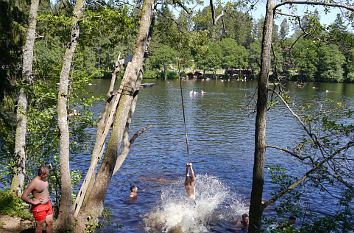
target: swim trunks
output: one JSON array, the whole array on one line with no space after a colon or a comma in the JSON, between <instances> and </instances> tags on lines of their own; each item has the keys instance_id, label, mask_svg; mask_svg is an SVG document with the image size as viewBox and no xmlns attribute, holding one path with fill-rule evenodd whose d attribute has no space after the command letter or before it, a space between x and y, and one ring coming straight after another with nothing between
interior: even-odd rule
<instances>
[{"instance_id":1,"label":"swim trunks","mask_svg":"<svg viewBox=\"0 0 354 233\"><path fill-rule=\"evenodd\" d=\"M39 222L45 220L46 218L46 216L53 214L52 204L49 200L47 204L43 204L35 206L32 210L31 210L34 216L35 220L35 221Z\"/></svg>"}]
</instances>

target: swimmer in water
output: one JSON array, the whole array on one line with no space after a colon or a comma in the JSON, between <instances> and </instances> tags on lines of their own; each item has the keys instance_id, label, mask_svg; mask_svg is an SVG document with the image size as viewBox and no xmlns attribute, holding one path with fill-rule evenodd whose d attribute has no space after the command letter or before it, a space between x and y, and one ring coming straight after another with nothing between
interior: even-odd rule
<instances>
[{"instance_id":1,"label":"swimmer in water","mask_svg":"<svg viewBox=\"0 0 354 233\"><path fill-rule=\"evenodd\" d=\"M140 180L146 181L150 181L162 183L165 182L173 182L171 180L167 180L160 177L158 178L143 178Z\"/></svg>"},{"instance_id":2,"label":"swimmer in water","mask_svg":"<svg viewBox=\"0 0 354 233\"><path fill-rule=\"evenodd\" d=\"M243 233L247 233L249 224L249 218L248 213L247 215L246 213L242 215L242 220L237 222L235 227L239 229L240 230L236 232Z\"/></svg>"},{"instance_id":3,"label":"swimmer in water","mask_svg":"<svg viewBox=\"0 0 354 233\"><path fill-rule=\"evenodd\" d=\"M131 186L130 188L130 192L131 191L129 196L130 200L136 200L137 198L138 187L136 186Z\"/></svg>"},{"instance_id":4,"label":"swimmer in water","mask_svg":"<svg viewBox=\"0 0 354 233\"><path fill-rule=\"evenodd\" d=\"M195 176L194 172L192 168L192 163L187 163L186 166L186 172L185 187L187 195L187 196L193 200L195 200ZM190 170L191 175L189 175L189 168Z\"/></svg>"}]
</instances>

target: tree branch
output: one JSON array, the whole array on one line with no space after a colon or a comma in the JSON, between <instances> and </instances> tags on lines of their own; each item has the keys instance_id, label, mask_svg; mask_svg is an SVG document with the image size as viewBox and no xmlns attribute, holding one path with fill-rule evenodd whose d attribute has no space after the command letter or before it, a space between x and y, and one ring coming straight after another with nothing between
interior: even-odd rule
<instances>
[{"instance_id":1,"label":"tree branch","mask_svg":"<svg viewBox=\"0 0 354 233\"><path fill-rule=\"evenodd\" d=\"M328 171L327 171L329 175L330 175L336 179L343 184L353 192L354 192L353 186L347 182L340 176L336 174L332 173Z\"/></svg>"},{"instance_id":2,"label":"tree branch","mask_svg":"<svg viewBox=\"0 0 354 233\"><path fill-rule=\"evenodd\" d=\"M216 25L215 16L215 11L214 7L213 0L210 0L210 4L212 19L213 25Z\"/></svg>"},{"instance_id":3,"label":"tree branch","mask_svg":"<svg viewBox=\"0 0 354 233\"><path fill-rule=\"evenodd\" d=\"M351 6L338 3L330 3L324 2L306 1L284 1L280 3L276 5L275 5L274 9L276 9L281 6L289 4L310 5L317 5L326 6L337 7L344 8L351 11L354 11L354 8Z\"/></svg>"},{"instance_id":4,"label":"tree branch","mask_svg":"<svg viewBox=\"0 0 354 233\"><path fill-rule=\"evenodd\" d=\"M287 153L299 159L300 160L310 159L313 163L313 158L312 160L311 156L302 157L293 152L290 151L280 147L271 145L268 145L265 147L270 148L271 148L279 150Z\"/></svg>"},{"instance_id":5,"label":"tree branch","mask_svg":"<svg viewBox=\"0 0 354 233\"><path fill-rule=\"evenodd\" d=\"M297 114L292 110L288 104L279 93L270 89L272 91L277 95L286 107L291 113L298 121L301 124L308 135L314 142L319 148L320 152L324 159L326 157L325 154L329 155L328 154L327 152L323 150L323 148L318 139L316 135L311 132L311 129L308 129L305 124Z\"/></svg>"},{"instance_id":6,"label":"tree branch","mask_svg":"<svg viewBox=\"0 0 354 233\"><path fill-rule=\"evenodd\" d=\"M148 125L147 127L143 128L136 132L133 136L129 141L128 143L125 143L121 153L118 157L117 160L116 165L113 172L113 175L117 172L123 163L129 152L132 144L135 142L136 138L146 131L147 130L153 127L151 126L153 125Z\"/></svg>"},{"instance_id":7,"label":"tree branch","mask_svg":"<svg viewBox=\"0 0 354 233\"><path fill-rule=\"evenodd\" d=\"M273 203L278 199L287 193L288 193L291 191L306 179L307 177L318 169L325 163L332 159L338 154L342 151L347 149L353 146L354 142L351 141L347 143L347 145L337 150L330 156L326 158L320 162L310 170L303 176L295 182L279 193L271 198L271 199L267 201L262 205L263 209L267 207L269 205Z\"/></svg>"},{"instance_id":8,"label":"tree branch","mask_svg":"<svg viewBox=\"0 0 354 233\"><path fill-rule=\"evenodd\" d=\"M220 15L215 18L215 24L213 25L216 25L217 21L222 17L223 17L226 12L226 11L227 10L223 9ZM224 23L223 26L224 28Z\"/></svg>"},{"instance_id":9,"label":"tree branch","mask_svg":"<svg viewBox=\"0 0 354 233\"><path fill-rule=\"evenodd\" d=\"M281 15L291 17L297 18L296 19L298 22L298 24L300 28L303 33L304 34L299 35L295 40L289 48L288 51L289 53L293 47L297 42L299 39L305 36L309 35L302 26L300 16L291 14L283 13L279 11L276 11L275 9L275 13Z\"/></svg>"},{"instance_id":10,"label":"tree branch","mask_svg":"<svg viewBox=\"0 0 354 233\"><path fill-rule=\"evenodd\" d=\"M184 7L184 3L183 5L179 0L174 0L173 3L178 5L179 6L188 14L192 14L193 12L193 10L196 6L191 9L188 9L185 5Z\"/></svg>"}]
</instances>

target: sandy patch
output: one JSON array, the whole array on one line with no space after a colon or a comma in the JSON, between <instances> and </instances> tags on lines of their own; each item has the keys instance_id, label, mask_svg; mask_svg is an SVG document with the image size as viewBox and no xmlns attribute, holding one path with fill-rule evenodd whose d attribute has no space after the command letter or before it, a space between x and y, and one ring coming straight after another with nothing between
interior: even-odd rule
<instances>
[{"instance_id":1,"label":"sandy patch","mask_svg":"<svg viewBox=\"0 0 354 233\"><path fill-rule=\"evenodd\" d=\"M6 233L19 232L25 229L26 229L34 227L34 221L32 220L25 220L18 217L13 217L6 215L0 215L0 226L1 232Z\"/></svg>"}]
</instances>

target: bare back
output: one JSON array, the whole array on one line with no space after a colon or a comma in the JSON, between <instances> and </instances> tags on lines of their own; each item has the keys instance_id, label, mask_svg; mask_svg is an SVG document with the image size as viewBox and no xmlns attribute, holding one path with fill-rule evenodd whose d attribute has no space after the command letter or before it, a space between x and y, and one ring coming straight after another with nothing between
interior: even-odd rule
<instances>
[{"instance_id":1,"label":"bare back","mask_svg":"<svg viewBox=\"0 0 354 233\"><path fill-rule=\"evenodd\" d=\"M44 204L48 203L49 199L49 193L48 189L49 185L47 180L42 180L40 176L36 176L30 183L26 189L24 191L23 197L22 199L26 201L28 203L36 205L37 203ZM33 201L31 201L28 197L28 196L31 192L33 196ZM34 200L34 204L33 202Z\"/></svg>"},{"instance_id":2,"label":"bare back","mask_svg":"<svg viewBox=\"0 0 354 233\"><path fill-rule=\"evenodd\" d=\"M192 199L195 199L195 179L192 178L194 177L186 176L185 185L186 192L188 197Z\"/></svg>"},{"instance_id":3,"label":"bare back","mask_svg":"<svg viewBox=\"0 0 354 233\"><path fill-rule=\"evenodd\" d=\"M36 184L32 192L34 198L41 200L45 203L47 203L49 200L49 193L48 188L49 186L48 181L45 181L41 180L38 176L34 179L36 179Z\"/></svg>"}]
</instances>

